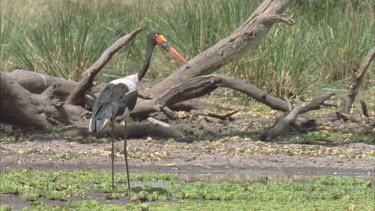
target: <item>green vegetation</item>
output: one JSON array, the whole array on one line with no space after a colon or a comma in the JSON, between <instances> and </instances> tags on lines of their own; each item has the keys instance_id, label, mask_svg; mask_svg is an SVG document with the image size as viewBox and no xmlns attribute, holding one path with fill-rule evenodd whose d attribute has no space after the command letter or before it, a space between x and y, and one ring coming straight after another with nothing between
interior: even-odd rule
<instances>
[{"instance_id":1,"label":"green vegetation","mask_svg":"<svg viewBox=\"0 0 375 211\"><path fill-rule=\"evenodd\" d=\"M205 184L200 182L186 183L186 184L178 182L178 176L163 174L152 174L132 175L132 181L137 184L129 192L125 187L124 181L117 179L115 184L118 184L115 194L110 194L110 172L94 172L82 171L68 172L64 171L52 172L24 170L16 170L12 171L1 172L1 182L0 193L19 195L21 199L34 202L23 210L64 210L71 209L110 210L118 210L126 208L128 210L194 210L198 209L209 210L256 210L260 209L283 210L370 210L374 205L374 188L370 181L349 177L326 177L304 184L279 183L272 181L265 183L230 183L226 182ZM40 201L41 196L52 200L66 200L67 202L64 206L54 207ZM120 204L107 204L101 203L106 199L120 199ZM93 199L86 201L88 191L93 189L97 193ZM9 210L9 206L3 204L0 210ZM79 198L69 199L74 196ZM99 193L109 193L104 195Z\"/></svg>"},{"instance_id":2,"label":"green vegetation","mask_svg":"<svg viewBox=\"0 0 375 211\"><path fill-rule=\"evenodd\" d=\"M44 197L53 200L63 200L68 197L79 196L84 197L87 193L87 185L91 186L100 192L107 193L111 192L110 172L103 171L99 172L81 171L70 172L64 171L56 171L52 172L25 170L12 170L5 172L1 172L1 176L0 181L1 181L0 192L4 194L15 194L20 196L24 200L35 201L40 197ZM131 174L131 180L135 182L171 181L176 181L177 177L173 175L161 174ZM118 184L123 183L125 178L121 178L123 174L116 173L116 178L115 182ZM116 191L125 192L125 186L123 185L117 187Z\"/></svg>"},{"instance_id":3,"label":"green vegetation","mask_svg":"<svg viewBox=\"0 0 375 211\"><path fill-rule=\"evenodd\" d=\"M205 1L178 1L164 0L155 2L143 0L139 1L75 1L69 0L54 2L44 0L28 1L3 0L1 9L0 32L0 68L10 71L16 67L39 71L78 81L82 72L91 65L108 46L121 36L128 33L143 23L146 30L157 29L163 31L174 46L190 59L228 35L249 17L262 0L257 0L250 3L244 0L232 1L209 0ZM220 72L238 77L249 81L273 94L280 96L289 95L299 96L306 93L316 91L334 82L335 89L343 89L342 82L350 77L351 69L358 66L364 56L375 42L375 22L371 9L373 2L369 0L359 2L348 0L316 0L312 5L305 1L297 1L285 13L296 20L296 24L291 27L277 23L265 38L243 57L222 68ZM100 79L106 81L118 76L136 72L144 55L144 39L146 32L142 32L134 41L118 53L106 67ZM148 77L165 76L175 70L178 64L169 57L160 53L156 53Z\"/></svg>"},{"instance_id":4,"label":"green vegetation","mask_svg":"<svg viewBox=\"0 0 375 211\"><path fill-rule=\"evenodd\" d=\"M156 1L140 0L121 1L75 0L52 1L48 0L0 0L0 70L11 71L17 67L38 71L72 80L79 80L82 72L92 64L108 46L143 23L146 29L127 46L116 54L97 78L104 83L114 78L136 72L144 58L146 30L158 29L164 32L168 40L187 58L191 59L228 35L249 17L262 0L248 1L244 0L230 1L215 0L197 1L165 0ZM271 181L264 183L180 183L177 176L165 174L130 174L135 185L130 191L126 189L125 173L115 173L116 193L111 193L110 171L91 172L87 171L57 171L53 172L26 170L0 171L0 193L14 195L33 204L23 210L125 210L226 210L371 210L374 206L374 186L370 181L347 177L326 177L304 184L288 184ZM354 1L350 0L315 0L313 4L298 0L284 13L297 21L293 27L277 23L265 37L244 56L222 68L217 72L247 80L270 93L282 97L311 97L327 90L338 92L345 91L345 82L351 77L351 69L358 67L362 59L375 43L375 19L373 15L373 0ZM176 140L169 139L164 151L157 154L145 150L129 151L130 157L150 161L168 157L166 150L179 147L199 147L211 152L235 156L244 156L258 154L288 154L294 156L334 156L363 159L374 159L375 152L334 146L335 143L351 143L358 142L374 144L374 134L337 130L330 124L323 124L321 130L294 137L283 137L287 143L329 143L333 146L307 145L295 148L281 144L257 142L252 147L232 146L227 143L242 140L256 141L257 136L238 137L238 131L248 131L251 123L224 125L228 134L218 137L216 132L205 131L194 144L181 146ZM157 48L147 78L152 79L168 75L180 65ZM237 97L230 99L238 106L243 105L248 108L247 112L241 110L237 115L258 118L275 119L278 113L263 105ZM0 124L0 143L27 142L30 135ZM375 110L374 88L359 93L358 99L366 99L370 113ZM54 156L55 161L84 158L86 153L58 152ZM110 140L78 137L74 141L82 143L106 143ZM40 199L58 200L65 202L65 206L53 206ZM108 151L100 149L91 153L108 157ZM374 75L373 71L364 84L373 83ZM18 150L14 153L35 153L30 149ZM321 116L328 115L323 109L313 113ZM188 113L180 112L178 117L188 119ZM1 204L0 210L11 210L10 206ZM361 113L360 107L355 105L354 114ZM123 204L106 204L109 199ZM225 100L229 91L219 96ZM227 107L236 107L226 102ZM57 137L61 128L56 128ZM172 163L165 166L179 166ZM374 62L369 69L374 70ZM213 99L218 100L214 92Z\"/></svg>"},{"instance_id":5,"label":"green vegetation","mask_svg":"<svg viewBox=\"0 0 375 211\"><path fill-rule=\"evenodd\" d=\"M274 143L257 142L252 146L232 146L229 144L244 139L237 136L232 136L226 137L213 141L205 140L194 143L201 148L208 151L225 155L236 156L259 155L257 154L268 155L287 154L293 156L309 156L313 157L322 156L329 156L362 159L375 159L375 151L371 150L364 150L332 146L323 146L327 143L345 143L346 141L339 140L334 142L326 141L322 142L322 138L331 138L327 131L317 132L313 132L306 135L296 136L291 139L292 143L301 143L305 144L309 143L313 143L316 145L302 145L298 147L294 146ZM362 140L356 140L355 137L361 137L365 140L373 139L372 134L363 135L359 133L358 135L350 136L346 136L359 142L361 141L366 142ZM340 137L346 134L333 133L332 136ZM246 138L244 140L250 141L250 139ZM375 142L369 142L369 144L373 144ZM172 145L167 147L175 147ZM318 144L322 143L322 145Z\"/></svg>"},{"instance_id":6,"label":"green vegetation","mask_svg":"<svg viewBox=\"0 0 375 211\"><path fill-rule=\"evenodd\" d=\"M77 159L86 157L87 156L83 153L74 153L66 152L62 152L60 153L55 155L55 160L65 159L66 160Z\"/></svg>"}]
</instances>

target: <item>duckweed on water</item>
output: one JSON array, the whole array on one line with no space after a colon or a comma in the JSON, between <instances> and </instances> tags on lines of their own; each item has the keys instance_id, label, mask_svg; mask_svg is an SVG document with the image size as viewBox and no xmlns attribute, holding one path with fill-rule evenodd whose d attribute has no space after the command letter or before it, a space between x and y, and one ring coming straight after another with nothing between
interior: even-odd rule
<instances>
[{"instance_id":1,"label":"duckweed on water","mask_svg":"<svg viewBox=\"0 0 375 211\"><path fill-rule=\"evenodd\" d=\"M117 188L115 197L108 197L110 192L110 172L104 171L97 172L83 171L76 171L72 172L62 171L53 172L25 170L16 170L12 171L1 172L0 177L1 181L0 192L4 194L11 194L18 195L22 200L32 201L32 205L24 208L24 210L79 210L83 209L98 210L193 210L201 209L206 210L312 210L320 209L327 210L370 210L375 206L374 197L375 190L370 180L364 180L351 177L325 177L306 184L294 184L271 181L264 183L231 183L227 182L215 183L204 183L200 182L186 183L179 182L177 176L169 174L133 174L131 179L135 183L142 182L141 186L134 185L130 191L126 189L121 175L116 175ZM47 198L53 200L67 200L64 206L54 207L37 200ZM98 194L96 200L84 200L89 190L99 193L109 193L107 194ZM105 204L101 202L112 199L119 200L121 204ZM70 196L80 196L81 200L70 200ZM9 206L2 205L0 210L9 210Z\"/></svg>"}]
</instances>

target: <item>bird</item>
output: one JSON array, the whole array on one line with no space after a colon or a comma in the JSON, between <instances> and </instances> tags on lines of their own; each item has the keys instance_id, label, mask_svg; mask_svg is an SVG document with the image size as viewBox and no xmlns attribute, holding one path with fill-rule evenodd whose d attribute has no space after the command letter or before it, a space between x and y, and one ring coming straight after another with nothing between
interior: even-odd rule
<instances>
[{"instance_id":1,"label":"bird","mask_svg":"<svg viewBox=\"0 0 375 211\"><path fill-rule=\"evenodd\" d=\"M112 193L114 190L114 124L116 120L124 120L125 124L124 145L124 156L126 165L127 181L128 189L130 189L130 182L127 155L127 121L131 112L134 108L137 102L137 99L140 94L138 92L138 82L142 80L149 68L153 51L155 46L159 46L163 48L171 55L183 63L188 65L188 63L169 43L162 33L157 30L151 30L148 35L146 45L146 53L144 62L137 73L113 80L105 87L96 100L94 104L89 124L89 131L94 132L102 130L109 123L111 123L112 129L111 133L112 145L111 157L112 163Z\"/></svg>"}]
</instances>

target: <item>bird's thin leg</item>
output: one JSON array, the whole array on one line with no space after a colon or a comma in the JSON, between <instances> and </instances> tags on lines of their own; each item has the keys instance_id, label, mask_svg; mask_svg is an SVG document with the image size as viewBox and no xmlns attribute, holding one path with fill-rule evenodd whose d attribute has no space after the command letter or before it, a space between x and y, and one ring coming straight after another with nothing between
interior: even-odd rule
<instances>
[{"instance_id":1,"label":"bird's thin leg","mask_svg":"<svg viewBox=\"0 0 375 211\"><path fill-rule=\"evenodd\" d=\"M114 138L115 140L114 133L114 123L113 121L111 125L112 125L111 137L112 145L111 155L112 165L112 193L114 193Z\"/></svg>"},{"instance_id":2,"label":"bird's thin leg","mask_svg":"<svg viewBox=\"0 0 375 211\"><path fill-rule=\"evenodd\" d=\"M130 189L130 180L129 173L128 160L127 145L127 120L123 121L125 122L125 127L124 142L124 154L126 166L127 180L128 189Z\"/></svg>"}]
</instances>

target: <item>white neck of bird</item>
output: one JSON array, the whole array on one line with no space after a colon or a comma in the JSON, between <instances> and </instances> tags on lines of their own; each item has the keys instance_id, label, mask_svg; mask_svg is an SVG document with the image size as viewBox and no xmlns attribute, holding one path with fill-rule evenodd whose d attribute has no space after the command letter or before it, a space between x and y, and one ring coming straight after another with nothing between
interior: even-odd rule
<instances>
[{"instance_id":1,"label":"white neck of bird","mask_svg":"<svg viewBox=\"0 0 375 211\"><path fill-rule=\"evenodd\" d=\"M110 82L112 84L117 84L121 83L127 85L130 90L137 89L138 82L139 82L138 78L138 74L132 74L134 75L130 75L122 78L116 79Z\"/></svg>"}]
</instances>

